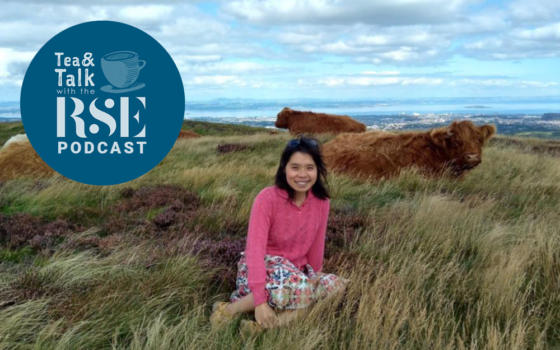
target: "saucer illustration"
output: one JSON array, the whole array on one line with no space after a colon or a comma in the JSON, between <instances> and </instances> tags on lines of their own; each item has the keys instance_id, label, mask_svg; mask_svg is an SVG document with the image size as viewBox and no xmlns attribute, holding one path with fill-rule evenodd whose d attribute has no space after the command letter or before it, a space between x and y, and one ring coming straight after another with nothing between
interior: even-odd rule
<instances>
[{"instance_id":1,"label":"saucer illustration","mask_svg":"<svg viewBox=\"0 0 560 350\"><path fill-rule=\"evenodd\" d=\"M143 83L137 82L140 72L146 65L146 61L139 59L138 53L131 51L114 51L103 56L101 60L101 65L102 71L109 84L102 87L101 90L110 93L124 93L137 90L142 88L146 85Z\"/></svg>"},{"instance_id":2,"label":"saucer illustration","mask_svg":"<svg viewBox=\"0 0 560 350\"><path fill-rule=\"evenodd\" d=\"M101 86L101 91L103 91L109 93L124 93L133 91L138 90L144 87L146 83L137 83L127 88L116 88L114 87L109 84L102 87Z\"/></svg>"}]
</instances>

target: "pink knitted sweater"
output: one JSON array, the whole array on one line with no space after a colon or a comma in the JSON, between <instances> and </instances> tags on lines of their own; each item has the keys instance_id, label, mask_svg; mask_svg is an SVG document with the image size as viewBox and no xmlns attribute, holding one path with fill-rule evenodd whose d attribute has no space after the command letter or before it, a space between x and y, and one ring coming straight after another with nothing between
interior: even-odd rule
<instances>
[{"instance_id":1,"label":"pink knitted sweater","mask_svg":"<svg viewBox=\"0 0 560 350\"><path fill-rule=\"evenodd\" d=\"M264 261L265 254L281 256L288 259L300 269L309 264L317 273L322 269L325 239L330 203L328 199L324 200L319 199L310 191L301 207L296 206L290 199L287 192L275 186L271 186L264 189L258 194L253 203L249 224L248 235L245 253L248 271L248 284L253 294L255 307L266 302L265 286L266 282L266 273Z\"/></svg>"}]
</instances>

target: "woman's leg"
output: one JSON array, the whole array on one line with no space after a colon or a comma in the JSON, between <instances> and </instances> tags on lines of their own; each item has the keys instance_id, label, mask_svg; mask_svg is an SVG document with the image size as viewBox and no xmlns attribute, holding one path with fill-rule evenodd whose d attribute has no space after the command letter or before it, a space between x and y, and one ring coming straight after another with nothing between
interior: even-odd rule
<instances>
[{"instance_id":1,"label":"woman's leg","mask_svg":"<svg viewBox=\"0 0 560 350\"><path fill-rule=\"evenodd\" d=\"M254 309L253 297L252 293L234 302L230 302L226 308L229 313L233 314L247 312L255 310ZM289 310L277 312L279 321L279 326L284 325L304 315L308 312L309 308L294 310Z\"/></svg>"},{"instance_id":2,"label":"woman's leg","mask_svg":"<svg viewBox=\"0 0 560 350\"><path fill-rule=\"evenodd\" d=\"M294 310L288 310L278 313L278 319L279 321L278 326L283 326L308 314L313 305L311 305L305 308ZM345 282L336 289L330 291L323 300L327 302L335 298L344 292L346 288L346 284Z\"/></svg>"},{"instance_id":3,"label":"woman's leg","mask_svg":"<svg viewBox=\"0 0 560 350\"><path fill-rule=\"evenodd\" d=\"M328 274L320 272L317 275L317 279L315 283L315 293L318 301L322 300L325 301L330 301L335 297L339 295L344 293L349 280L332 274Z\"/></svg>"},{"instance_id":4,"label":"woman's leg","mask_svg":"<svg viewBox=\"0 0 560 350\"><path fill-rule=\"evenodd\" d=\"M253 294L251 293L234 302L230 302L226 308L229 313L234 314L252 311L254 310L254 303Z\"/></svg>"}]
</instances>

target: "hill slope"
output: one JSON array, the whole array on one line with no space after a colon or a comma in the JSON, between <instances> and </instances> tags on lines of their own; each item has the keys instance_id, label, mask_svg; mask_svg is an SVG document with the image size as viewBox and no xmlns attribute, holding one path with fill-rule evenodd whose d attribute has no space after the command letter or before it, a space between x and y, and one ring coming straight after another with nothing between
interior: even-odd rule
<instances>
[{"instance_id":1,"label":"hill slope","mask_svg":"<svg viewBox=\"0 0 560 350\"><path fill-rule=\"evenodd\" d=\"M0 184L0 335L1 348L25 348L31 345L50 348L289 348L479 348L504 349L547 348L557 345L560 339L560 300L558 293L560 262L560 217L559 160L555 151L543 152L545 141L497 138L484 151L482 164L460 181L427 179L411 171L389 181L372 183L337 175L329 175L332 200L328 231L325 270L352 279L343 301L317 304L306 318L286 328L270 331L245 343L238 335L238 321L224 332L211 333L208 318L212 301L225 299L234 286L235 263L243 246L252 199L264 187L272 184L280 153L290 136L259 133L241 136L218 135L178 141L168 156L152 172L124 185L100 187L79 184L58 176L46 179L19 179ZM232 152L218 152L218 145L243 144L248 147L221 147Z\"/></svg>"}]
</instances>

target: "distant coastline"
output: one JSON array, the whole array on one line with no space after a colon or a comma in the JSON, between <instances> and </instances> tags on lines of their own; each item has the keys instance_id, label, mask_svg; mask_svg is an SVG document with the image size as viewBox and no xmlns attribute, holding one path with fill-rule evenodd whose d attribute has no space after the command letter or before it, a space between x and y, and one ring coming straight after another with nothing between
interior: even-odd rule
<instances>
[{"instance_id":1,"label":"distant coastline","mask_svg":"<svg viewBox=\"0 0 560 350\"><path fill-rule=\"evenodd\" d=\"M447 125L453 121L468 119L477 124L496 124L499 134L543 133L552 137L560 137L560 97L536 98L439 98L400 100L392 99L344 101L332 100L271 100L223 99L208 101L187 101L185 111L185 120L245 125L258 127L273 128L277 113L285 106L293 109L344 115L348 115L365 124L369 130L398 130L427 129ZM0 102L0 123L22 121L19 117L19 102Z\"/></svg>"},{"instance_id":2,"label":"distant coastline","mask_svg":"<svg viewBox=\"0 0 560 350\"><path fill-rule=\"evenodd\" d=\"M20 122L21 120L21 118L1 118L0 116L0 123L16 122Z\"/></svg>"},{"instance_id":3,"label":"distant coastline","mask_svg":"<svg viewBox=\"0 0 560 350\"><path fill-rule=\"evenodd\" d=\"M468 105L470 106L465 106L465 108L470 109L488 109L493 108L489 106L479 105Z\"/></svg>"},{"instance_id":4,"label":"distant coastline","mask_svg":"<svg viewBox=\"0 0 560 350\"><path fill-rule=\"evenodd\" d=\"M478 114L430 113L420 114L409 114L371 115L349 115L367 126L367 130L384 130L388 131L403 130L424 130L448 125L455 120L470 120L476 124L494 124L497 128L499 134L508 135L539 135L543 137L560 138L560 113L547 113L539 115L521 114ZM274 129L275 117L266 116L260 117L220 117L202 116L200 117L186 117L185 120L248 126ZM21 122L20 118L0 118L0 123Z\"/></svg>"}]
</instances>

